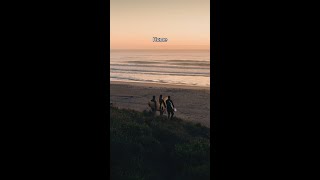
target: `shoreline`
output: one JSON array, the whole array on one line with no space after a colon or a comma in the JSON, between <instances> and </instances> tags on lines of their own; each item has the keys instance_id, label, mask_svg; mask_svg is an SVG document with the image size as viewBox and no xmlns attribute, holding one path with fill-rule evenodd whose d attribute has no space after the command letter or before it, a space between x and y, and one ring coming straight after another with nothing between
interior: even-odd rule
<instances>
[{"instance_id":1,"label":"shoreline","mask_svg":"<svg viewBox=\"0 0 320 180\"><path fill-rule=\"evenodd\" d=\"M150 87L165 88L182 89L200 90L210 90L210 87L199 86L185 85L172 84L160 83L153 83L135 82L117 81L110 81L110 85L125 85L145 87L147 86Z\"/></svg>"},{"instance_id":2,"label":"shoreline","mask_svg":"<svg viewBox=\"0 0 320 180\"><path fill-rule=\"evenodd\" d=\"M205 87L193 86L176 85L155 83L145 83L125 82L112 81L110 84L110 103L117 107L121 109L131 109L139 111L150 110L147 103L151 100L153 95L158 99L160 95L166 96L170 96L173 101L177 111L174 116L178 117L187 121L191 121L193 122L200 123L205 126L210 128L210 88ZM157 116L161 113L157 112Z\"/></svg>"}]
</instances>

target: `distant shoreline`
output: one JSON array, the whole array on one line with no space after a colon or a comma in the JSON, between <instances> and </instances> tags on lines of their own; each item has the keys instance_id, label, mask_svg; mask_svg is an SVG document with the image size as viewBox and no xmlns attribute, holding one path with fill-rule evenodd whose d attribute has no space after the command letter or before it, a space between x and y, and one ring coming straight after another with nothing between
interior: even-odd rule
<instances>
[{"instance_id":1,"label":"distant shoreline","mask_svg":"<svg viewBox=\"0 0 320 180\"><path fill-rule=\"evenodd\" d=\"M172 84L160 83L151 83L135 82L117 81L110 81L110 84L125 85L137 86L141 86L146 87L146 86L153 87L161 87L177 89L183 89L200 90L210 90L210 87L199 86L185 85Z\"/></svg>"}]
</instances>

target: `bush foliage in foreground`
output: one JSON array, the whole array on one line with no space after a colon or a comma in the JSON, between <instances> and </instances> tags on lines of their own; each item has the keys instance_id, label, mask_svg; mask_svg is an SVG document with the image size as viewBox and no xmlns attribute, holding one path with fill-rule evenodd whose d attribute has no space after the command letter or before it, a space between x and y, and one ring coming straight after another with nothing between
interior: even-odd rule
<instances>
[{"instance_id":1,"label":"bush foliage in foreground","mask_svg":"<svg viewBox=\"0 0 320 180\"><path fill-rule=\"evenodd\" d=\"M189 180L198 179L204 180L210 178L210 129L194 123L182 121L181 119L175 118L172 120L167 120L166 117L154 116L148 112L139 112L131 110L125 110L111 107L110 130L110 156L111 160L110 165L111 169L110 171L112 180Z\"/></svg>"}]
</instances>

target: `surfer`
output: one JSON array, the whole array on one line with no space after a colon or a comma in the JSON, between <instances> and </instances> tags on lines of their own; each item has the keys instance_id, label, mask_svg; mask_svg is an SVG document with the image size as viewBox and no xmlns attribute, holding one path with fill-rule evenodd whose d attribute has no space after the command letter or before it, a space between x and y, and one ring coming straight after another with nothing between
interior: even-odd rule
<instances>
[{"instance_id":1,"label":"surfer","mask_svg":"<svg viewBox=\"0 0 320 180\"><path fill-rule=\"evenodd\" d=\"M157 103L154 95L152 100L151 98L151 102L155 103L154 104L154 106L150 106L153 113L155 114L157 109Z\"/></svg>"},{"instance_id":2,"label":"surfer","mask_svg":"<svg viewBox=\"0 0 320 180\"><path fill-rule=\"evenodd\" d=\"M161 94L159 98L160 112L161 117L162 116L164 112L164 110L166 107L166 105L162 97L162 96Z\"/></svg>"},{"instance_id":3,"label":"surfer","mask_svg":"<svg viewBox=\"0 0 320 180\"><path fill-rule=\"evenodd\" d=\"M167 101L166 99L166 104L168 116L168 120L169 118L172 119L173 118L174 112L174 105L171 99L170 100L170 96L169 95ZM171 118L170 116L171 113Z\"/></svg>"}]
</instances>

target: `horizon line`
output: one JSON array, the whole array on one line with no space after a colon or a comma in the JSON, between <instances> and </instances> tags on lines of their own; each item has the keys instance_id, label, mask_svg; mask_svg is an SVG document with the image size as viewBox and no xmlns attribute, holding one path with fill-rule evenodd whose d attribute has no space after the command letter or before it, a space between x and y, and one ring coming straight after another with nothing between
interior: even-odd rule
<instances>
[{"instance_id":1,"label":"horizon line","mask_svg":"<svg viewBox=\"0 0 320 180\"><path fill-rule=\"evenodd\" d=\"M121 48L117 49L119 48L115 49L109 49L112 50L209 50L210 52L210 49L127 49L123 48L125 49L119 49Z\"/></svg>"}]
</instances>

